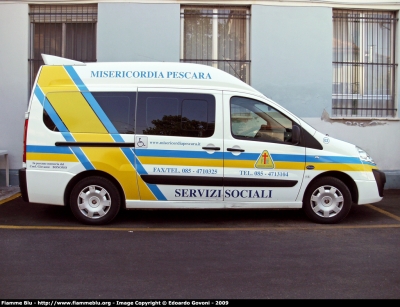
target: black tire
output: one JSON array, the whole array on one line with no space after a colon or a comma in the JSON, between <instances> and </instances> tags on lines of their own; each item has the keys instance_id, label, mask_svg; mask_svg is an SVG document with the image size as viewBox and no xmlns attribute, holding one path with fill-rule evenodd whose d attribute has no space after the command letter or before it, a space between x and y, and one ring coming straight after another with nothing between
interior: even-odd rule
<instances>
[{"instance_id":1,"label":"black tire","mask_svg":"<svg viewBox=\"0 0 400 307\"><path fill-rule=\"evenodd\" d=\"M76 184L72 190L70 196L70 207L73 214L77 220L84 224L99 225L110 223L117 215L120 209L121 198L118 190L112 182L105 178L97 176L92 176L83 179Z\"/></svg>"},{"instance_id":2,"label":"black tire","mask_svg":"<svg viewBox=\"0 0 400 307\"><path fill-rule=\"evenodd\" d=\"M348 214L352 205L352 199L351 194L347 186L339 179L332 177L323 177L318 179L307 188L303 201L303 210L309 219L316 223L329 224L337 223L343 220Z\"/></svg>"}]
</instances>

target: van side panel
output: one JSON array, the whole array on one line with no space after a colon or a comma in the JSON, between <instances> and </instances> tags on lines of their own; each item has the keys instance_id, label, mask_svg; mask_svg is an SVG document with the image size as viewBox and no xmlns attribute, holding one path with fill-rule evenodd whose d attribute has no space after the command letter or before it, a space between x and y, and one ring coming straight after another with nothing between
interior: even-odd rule
<instances>
[{"instance_id":1,"label":"van side panel","mask_svg":"<svg viewBox=\"0 0 400 307\"><path fill-rule=\"evenodd\" d=\"M57 205L64 205L64 195L65 189L69 181L73 178L74 174L66 172L50 171L42 171L38 170L34 171L30 170L26 172L27 177L29 201L33 203L39 203ZM46 161L41 163L47 163Z\"/></svg>"},{"instance_id":2,"label":"van side panel","mask_svg":"<svg viewBox=\"0 0 400 307\"><path fill-rule=\"evenodd\" d=\"M223 156L221 152L223 148L223 123L215 125L216 119L222 119L222 92L207 90L183 90L179 88L172 88L167 90L162 88L147 88L143 89L139 88L138 93L135 150L137 158L137 166L141 200L146 201L145 207L151 201L157 199L161 206L168 207L172 204L167 201L179 201L181 206L191 207L193 201L204 200L213 200L212 206L218 206L217 201L223 201L222 189L223 177ZM146 191L146 187L151 190L153 196ZM186 129L181 129L183 124ZM141 206L133 202L131 204Z\"/></svg>"},{"instance_id":3,"label":"van side panel","mask_svg":"<svg viewBox=\"0 0 400 307\"><path fill-rule=\"evenodd\" d=\"M112 143L134 142L134 135L120 135L91 94L75 73L73 67L51 66L44 66L40 74L35 92L42 107L36 108L38 114L31 114L30 121L31 128L35 127L34 131L52 135L51 139L41 137L27 156L29 196L32 202L40 200L41 188L32 183L38 175L31 176L29 173L33 171L33 165L38 163L65 162L73 162L82 165L79 170L71 164L66 164L65 173L67 179L59 179L58 189L56 193L60 196L58 200L53 199L49 202L60 204L59 199L63 199L64 191L67 183L74 175L86 170L100 170L114 177L120 184L127 199L139 199L137 183L134 154L129 147L123 147L113 146ZM58 131L50 131L43 123L43 107L56 124ZM39 146L48 146L48 152L35 151ZM86 142L93 143L98 143L98 146L84 146ZM49 174L47 170L42 170L44 179ZM49 142L56 135L59 142ZM30 197L37 193L39 197ZM49 177L53 177L53 171ZM48 189L44 194L48 195ZM28 138L28 148L30 143ZM77 146L72 145L77 142Z\"/></svg>"},{"instance_id":4,"label":"van side panel","mask_svg":"<svg viewBox=\"0 0 400 307\"><path fill-rule=\"evenodd\" d=\"M383 196L385 177L368 154L354 145L322 134L280 106L238 79L220 70L203 65L179 63L80 63L55 60L40 68L26 114L23 167L20 171L20 183L24 200L34 203L61 205L70 197L69 206L78 220L91 224L110 222L119 211L121 203L125 202L126 208L303 208L309 218L319 223L337 223L347 215L353 202L360 204L379 202Z\"/></svg>"}]
</instances>

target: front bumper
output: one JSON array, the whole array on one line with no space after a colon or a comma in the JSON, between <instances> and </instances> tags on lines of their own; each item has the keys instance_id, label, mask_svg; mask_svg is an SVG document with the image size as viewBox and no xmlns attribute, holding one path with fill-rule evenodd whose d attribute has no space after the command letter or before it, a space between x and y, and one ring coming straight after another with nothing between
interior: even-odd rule
<instances>
[{"instance_id":1,"label":"front bumper","mask_svg":"<svg viewBox=\"0 0 400 307\"><path fill-rule=\"evenodd\" d=\"M375 178L379 193L379 194L382 198L384 194L384 188L386 181L386 177L385 173L379 170L375 169L372 170L372 171Z\"/></svg>"},{"instance_id":2,"label":"front bumper","mask_svg":"<svg viewBox=\"0 0 400 307\"><path fill-rule=\"evenodd\" d=\"M26 168L21 168L19 171L19 185L21 193L22 199L27 202L29 202L29 200L27 188L26 172Z\"/></svg>"}]
</instances>

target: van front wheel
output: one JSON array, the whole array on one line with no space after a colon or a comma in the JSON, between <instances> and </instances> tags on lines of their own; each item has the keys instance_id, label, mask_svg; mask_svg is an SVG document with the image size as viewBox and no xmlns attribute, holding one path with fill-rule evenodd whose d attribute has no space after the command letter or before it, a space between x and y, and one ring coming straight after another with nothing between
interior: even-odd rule
<instances>
[{"instance_id":1,"label":"van front wheel","mask_svg":"<svg viewBox=\"0 0 400 307\"><path fill-rule=\"evenodd\" d=\"M97 225L106 224L112 221L118 213L120 208L120 196L118 191L114 184L105 178L97 176L91 176L83 179L76 184L72 190L70 196L70 207L72 212L78 221L87 224Z\"/></svg>"},{"instance_id":2,"label":"van front wheel","mask_svg":"<svg viewBox=\"0 0 400 307\"><path fill-rule=\"evenodd\" d=\"M303 200L303 209L306 215L313 221L319 223L328 224L337 223L344 219L348 214L352 205L352 201L351 194L347 186L339 179L332 177L325 177L317 180L308 187Z\"/></svg>"}]
</instances>

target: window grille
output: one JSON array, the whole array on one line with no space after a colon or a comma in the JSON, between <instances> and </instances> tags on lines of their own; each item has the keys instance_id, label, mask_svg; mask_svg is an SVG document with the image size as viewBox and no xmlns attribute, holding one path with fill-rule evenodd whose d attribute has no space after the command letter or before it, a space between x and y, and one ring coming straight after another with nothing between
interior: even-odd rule
<instances>
[{"instance_id":1,"label":"window grille","mask_svg":"<svg viewBox=\"0 0 400 307\"><path fill-rule=\"evenodd\" d=\"M333 10L333 77L332 100L332 115L336 117L395 117L397 111L395 101L395 78L397 65L395 61L395 34L397 19L394 12L384 11Z\"/></svg>"},{"instance_id":2,"label":"window grille","mask_svg":"<svg viewBox=\"0 0 400 307\"><path fill-rule=\"evenodd\" d=\"M83 5L31 5L29 14L30 18L30 84L32 85L39 68L43 63L41 55L43 53L85 62L96 62L96 36L97 14L97 4L85 4Z\"/></svg>"},{"instance_id":3,"label":"window grille","mask_svg":"<svg viewBox=\"0 0 400 307\"><path fill-rule=\"evenodd\" d=\"M250 12L248 8L238 7L221 7L217 8L201 7L185 7L181 9L181 27L182 31L181 36L182 41L181 62L187 62L203 64L215 67L227 72L247 83L250 83L249 34Z\"/></svg>"}]
</instances>

